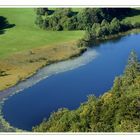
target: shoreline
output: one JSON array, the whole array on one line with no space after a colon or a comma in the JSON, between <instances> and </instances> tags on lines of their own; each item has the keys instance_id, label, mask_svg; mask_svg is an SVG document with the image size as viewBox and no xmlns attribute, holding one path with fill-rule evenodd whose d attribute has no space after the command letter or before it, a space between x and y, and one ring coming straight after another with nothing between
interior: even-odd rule
<instances>
[{"instance_id":1,"label":"shoreline","mask_svg":"<svg viewBox=\"0 0 140 140\"><path fill-rule=\"evenodd\" d=\"M137 29L134 29L134 30L128 31L126 33L124 33L123 34L121 33L119 35L116 35L113 38L110 38L110 39L104 39L104 41L103 42L101 41L100 43L104 43L104 41L108 41L112 39L115 39L116 37L121 37L121 36L129 35L129 34L134 33L135 34L135 33L139 33L140 31L139 29L138 30ZM10 125L8 122L6 122L6 120L3 118L2 112L1 112L2 111L2 107L5 100L5 98L3 98L4 100L1 101L0 103L0 114L1 116L0 116L1 117L0 120L1 120L10 126L9 127L11 127L15 129L15 132L17 129L11 126ZM80 56L82 54L80 53L79 55L72 56L71 58L75 58L76 56ZM39 71L39 69L37 70L33 75L36 74L37 71ZM82 51L83 54L86 50ZM55 63L59 63L60 61L59 62L55 62ZM68 58L66 60L70 59L70 58ZM29 76L27 79L30 78ZM7 96L7 99L9 96ZM48 67L48 65L46 67ZM24 80L26 80L26 78ZM1 121L0 121L1 124ZM134 31L135 30L135 32ZM64 60L63 61L64 61ZM49 65L50 65L50 64ZM41 68L40 68L41 69ZM32 76L31 77L32 77ZM12 96L12 95L11 95ZM24 131L24 130L23 130Z\"/></svg>"},{"instance_id":2,"label":"shoreline","mask_svg":"<svg viewBox=\"0 0 140 140\"><path fill-rule=\"evenodd\" d=\"M39 63L40 59L39 61L40 58L36 59L37 60L32 60L32 57L29 63L36 63L37 61L37 64L35 68L28 73L27 73L22 76L16 77L17 78L13 83L7 84L6 84L3 86L0 85L0 92L1 92L14 86L27 79L31 77L35 74L41 69L52 64L58 63L64 61L75 58L76 57L81 56L81 54L82 54L86 51L88 47L79 48L77 47L75 42L73 43L75 44L71 43L77 48L73 48L77 51L71 53L64 57L54 60L47 60L47 58L41 58L41 63L40 61ZM89 48L95 45L100 45L98 44L103 43L110 40L118 38L123 36L128 35L132 33L137 34L135 33L140 33L140 29L133 29L131 30L117 34L109 36L107 36L103 38L98 38L97 40L93 41L91 46L89 46ZM29 50L29 53L32 53L27 55L32 55L33 52L34 54L34 50ZM5 60L0 60L0 67L1 65L1 61L4 61L5 63ZM51 48L55 50L57 48ZM1 75L0 79L0 81L2 77ZM21 54L17 54L17 56L19 55ZM6 82L8 79L7 77ZM27 51L26 53L28 53ZM64 51L63 53L65 53ZM61 47L61 44L60 45Z\"/></svg>"},{"instance_id":3,"label":"shoreline","mask_svg":"<svg viewBox=\"0 0 140 140\"><path fill-rule=\"evenodd\" d=\"M0 67L5 71L6 75L0 77L0 81L2 81L0 84L0 92L5 90L11 87L16 85L22 81L23 81L31 77L44 67L49 66L49 65L63 61L74 58L81 55L81 54L85 52L87 48L77 48L76 43L77 42L67 42L69 43L59 44L56 46L50 46L45 48L45 47L40 48L27 51L22 54L21 53L15 54L15 55L8 58L9 59L0 60ZM56 53L56 57L55 55Z\"/></svg>"},{"instance_id":4,"label":"shoreline","mask_svg":"<svg viewBox=\"0 0 140 140\"><path fill-rule=\"evenodd\" d=\"M35 73L31 76L24 80L23 80L19 83L18 83L15 85L9 88L2 91L0 91L0 97L0 101L2 98L6 98L9 94L9 97L11 95L13 94L10 94L9 93L10 91L13 92L13 88L14 89L17 87L17 90L14 90L14 94L18 92L22 91L22 88L18 88L18 87L22 87L19 85L22 85L27 82L28 82L27 88L30 87L35 84L42 80L47 78L53 75L58 74L62 72L64 72L75 69L76 68L77 68L86 64L95 58L98 54L96 54L96 51L94 51L89 48L88 50L80 55L78 56L80 57L73 57L69 59L68 59L58 62L53 63L43 67L43 68L40 69ZM31 81L32 79L31 86L28 85L30 85L28 81ZM3 97L1 95L5 95L7 96ZM26 88L25 86L24 90ZM38 78L39 80L36 79ZM38 82L35 82L36 81Z\"/></svg>"},{"instance_id":5,"label":"shoreline","mask_svg":"<svg viewBox=\"0 0 140 140\"><path fill-rule=\"evenodd\" d=\"M61 68L60 71L54 72L54 69L53 69L51 74L47 72L47 76L42 78L39 81L35 82L35 84L48 77L53 75L56 74L67 71L68 70L72 70L79 67L84 65L91 61L92 60L96 57L96 52L94 51L88 50L90 51L86 51L83 55L78 56L80 57L75 57L72 59L71 59L57 63L53 64L49 66L47 66L40 70L39 70L38 74L43 72L42 71L44 68L44 72L45 71L49 68L50 71L50 67L52 67L54 65L59 65L60 63L60 67L58 68ZM13 130L15 129L15 131L22 131L22 130L18 129L11 126L10 127L10 124L5 120L2 112L2 108L4 104L4 102L12 96L19 93L21 91L25 89L26 88L21 89L23 88L20 89L20 85L19 88L19 90L17 86L15 86L16 92L13 92L13 90L9 89L10 91L5 97L4 96L0 102L0 125L1 123L1 122L5 122L7 127L7 124L10 128L12 127ZM35 75L25 80L25 84L27 80L27 86L30 82L29 81L33 79L35 81L36 78L39 78L37 74L35 74ZM73 66L72 67L70 66L73 61L75 61ZM24 85L24 81L23 80L20 84L16 84L18 85L22 84L23 83ZM66 63L67 65L64 69L63 65L65 66ZM80 58L80 65L78 65L78 64ZM34 83L32 81L31 82L34 86ZM5 95L5 92L2 93ZM78 63L75 63L76 61ZM28 87L29 86L25 87L28 88ZM23 130L23 131L25 131L27 130ZM77 60L78 58L78 62ZM6 89L5 91L7 91ZM68 64L67 63L68 61ZM68 69L67 67L68 66ZM46 70L45 69L46 67Z\"/></svg>"},{"instance_id":6,"label":"shoreline","mask_svg":"<svg viewBox=\"0 0 140 140\"><path fill-rule=\"evenodd\" d=\"M127 35L135 34L139 34L140 32L140 28L134 28L136 29L131 29L125 32L121 32L117 34L106 36L101 38L97 38L96 41L91 42L92 45L91 46L95 45L99 45L101 43L107 42L107 41L120 38Z\"/></svg>"}]
</instances>

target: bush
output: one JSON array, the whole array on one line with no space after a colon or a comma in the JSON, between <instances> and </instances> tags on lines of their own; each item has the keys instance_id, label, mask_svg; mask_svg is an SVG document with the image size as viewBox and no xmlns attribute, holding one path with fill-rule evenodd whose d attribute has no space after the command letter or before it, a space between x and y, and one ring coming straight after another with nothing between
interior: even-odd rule
<instances>
[{"instance_id":1,"label":"bush","mask_svg":"<svg viewBox=\"0 0 140 140\"><path fill-rule=\"evenodd\" d=\"M79 48L84 47L88 47L89 46L89 42L85 41L87 40L81 39L77 42L77 45Z\"/></svg>"}]
</instances>

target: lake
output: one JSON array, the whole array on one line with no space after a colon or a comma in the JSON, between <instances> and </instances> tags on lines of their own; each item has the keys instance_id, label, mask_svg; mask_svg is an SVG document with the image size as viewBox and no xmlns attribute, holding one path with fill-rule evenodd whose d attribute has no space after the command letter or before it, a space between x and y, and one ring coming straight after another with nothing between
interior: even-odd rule
<instances>
[{"instance_id":1,"label":"lake","mask_svg":"<svg viewBox=\"0 0 140 140\"><path fill-rule=\"evenodd\" d=\"M93 94L96 96L99 96L110 90L113 84L114 78L122 74L127 63L128 57L131 51L131 50L135 50L140 57L140 34L132 34L120 38L102 43L90 49L81 56L72 60L61 62L57 64L53 64L42 69L37 74L30 78L11 88L0 93L1 94L6 95L11 94L16 92L19 93L8 97L3 106L2 111L5 119L13 126L22 129L27 130L31 130L32 127L40 123L44 118L48 118L52 112L56 111L60 108L67 108L71 110L75 109L83 102L87 100L87 96Z\"/></svg>"}]
</instances>

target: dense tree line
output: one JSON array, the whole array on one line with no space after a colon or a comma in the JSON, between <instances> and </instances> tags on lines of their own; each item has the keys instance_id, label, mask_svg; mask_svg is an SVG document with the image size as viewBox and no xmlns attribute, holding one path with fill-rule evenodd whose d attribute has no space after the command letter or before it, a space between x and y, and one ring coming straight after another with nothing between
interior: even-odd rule
<instances>
[{"instance_id":1,"label":"dense tree line","mask_svg":"<svg viewBox=\"0 0 140 140\"><path fill-rule=\"evenodd\" d=\"M101 23L103 19L108 20L106 21L111 21L114 17L121 18L127 15L131 12L131 9L129 8L84 8L80 10L77 12L73 11L73 9L69 8L60 8L53 10L46 8L39 8L35 10L37 15L35 23L41 28L48 30L84 30L92 27L94 23Z\"/></svg>"},{"instance_id":2,"label":"dense tree line","mask_svg":"<svg viewBox=\"0 0 140 140\"><path fill-rule=\"evenodd\" d=\"M116 78L113 85L112 89L103 95L101 97L97 98L94 96L90 96L88 97L88 101L80 105L78 109L71 111L67 109L60 109L56 112L52 114L48 120L44 120L41 124L33 128L33 131L38 132L69 132L67 131L76 132L140 132L140 93L139 95L140 87L140 64L134 51L132 51L128 61L128 65L127 65L123 75Z\"/></svg>"},{"instance_id":3,"label":"dense tree line","mask_svg":"<svg viewBox=\"0 0 140 140\"><path fill-rule=\"evenodd\" d=\"M87 29L85 35L82 39L79 40L78 45L80 47L86 46L84 47L86 47L90 45L94 41L98 39L104 39L109 36L117 34L121 32L123 32L127 31L136 27L136 25L132 25L131 23L127 22L123 22L118 19L116 17L114 18L109 22L107 20L103 19L101 23L94 23L91 28Z\"/></svg>"}]
</instances>

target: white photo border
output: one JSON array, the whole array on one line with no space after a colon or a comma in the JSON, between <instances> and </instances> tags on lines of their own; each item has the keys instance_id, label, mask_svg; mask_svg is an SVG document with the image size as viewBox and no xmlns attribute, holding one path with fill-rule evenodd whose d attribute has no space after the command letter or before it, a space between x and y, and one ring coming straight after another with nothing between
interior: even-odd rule
<instances>
[{"instance_id":1,"label":"white photo border","mask_svg":"<svg viewBox=\"0 0 140 140\"><path fill-rule=\"evenodd\" d=\"M133 7L140 8L140 0L116 0L0 0L0 8L27 8L46 7L58 7L56 8L63 7L72 7L76 8L93 7L112 7L116 8L121 7ZM7 133L0 133L0 140L45 140L56 140L54 139L61 140L72 140L76 139L83 140L106 140L104 139L111 140L140 140L140 133L33 133L28 132L16 133L9 133L5 132Z\"/></svg>"}]
</instances>

